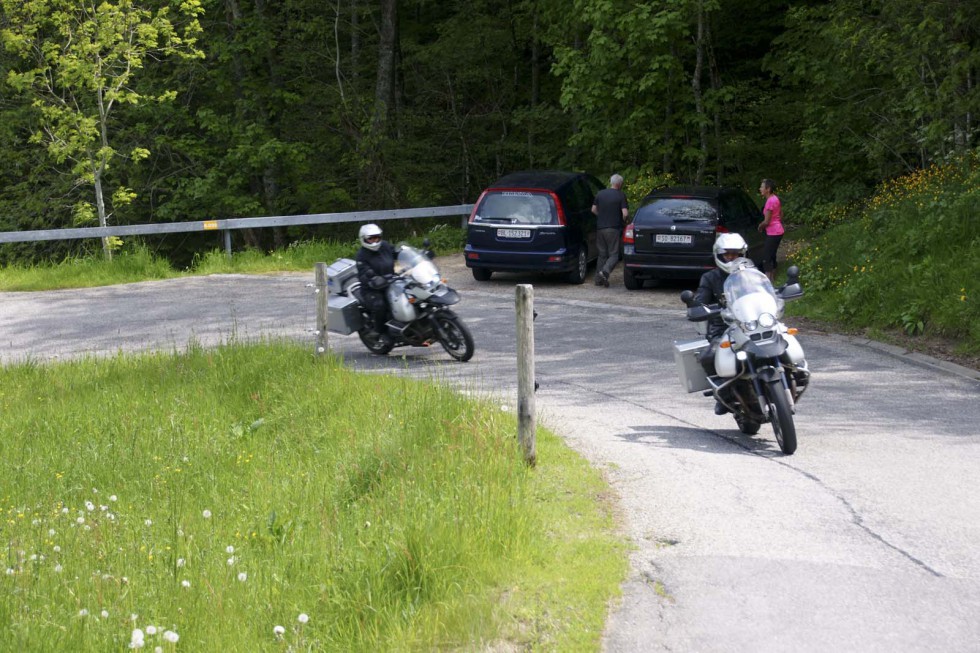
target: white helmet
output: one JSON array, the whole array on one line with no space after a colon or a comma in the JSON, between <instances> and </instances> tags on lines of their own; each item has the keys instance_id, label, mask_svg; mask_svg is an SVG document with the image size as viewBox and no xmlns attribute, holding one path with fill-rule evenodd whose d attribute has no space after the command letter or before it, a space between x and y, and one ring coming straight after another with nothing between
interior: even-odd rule
<instances>
[{"instance_id":1,"label":"white helmet","mask_svg":"<svg viewBox=\"0 0 980 653\"><path fill-rule=\"evenodd\" d=\"M363 247L371 251L378 251L381 246L381 242L382 230L378 225L371 223L360 226L358 237L360 242Z\"/></svg>"},{"instance_id":2,"label":"white helmet","mask_svg":"<svg viewBox=\"0 0 980 653\"><path fill-rule=\"evenodd\" d=\"M738 260L746 255L748 249L748 245L741 235L737 233L721 233L717 237L713 247L713 254L716 265L723 271L727 273L731 273L736 269ZM726 259L725 255L735 253L739 257L730 261Z\"/></svg>"}]
</instances>

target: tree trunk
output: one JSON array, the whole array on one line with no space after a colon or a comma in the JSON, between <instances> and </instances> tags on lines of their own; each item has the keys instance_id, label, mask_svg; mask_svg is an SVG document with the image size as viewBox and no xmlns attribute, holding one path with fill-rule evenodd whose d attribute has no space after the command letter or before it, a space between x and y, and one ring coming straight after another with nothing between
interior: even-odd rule
<instances>
[{"instance_id":1,"label":"tree trunk","mask_svg":"<svg viewBox=\"0 0 980 653\"><path fill-rule=\"evenodd\" d=\"M711 29L711 21L709 20L706 26L707 53L709 60L709 71L711 86L714 93L714 100L711 108L714 131L714 144L716 171L715 184L724 186L724 160L722 154L721 101L721 79L714 54L713 39L713 33Z\"/></svg>"},{"instance_id":2,"label":"tree trunk","mask_svg":"<svg viewBox=\"0 0 980 653\"><path fill-rule=\"evenodd\" d=\"M700 144L700 152L695 179L696 186L702 184L706 166L708 150L707 135L707 126L703 103L701 84L704 50L704 13L703 0L698 0L697 8L696 59L695 68L692 78L692 88L694 97Z\"/></svg>"},{"instance_id":3,"label":"tree trunk","mask_svg":"<svg viewBox=\"0 0 980 653\"><path fill-rule=\"evenodd\" d=\"M376 136L381 136L387 128L389 121L393 104L394 95L396 45L398 36L397 25L397 0L382 0L381 5L382 10L375 96L375 107L372 125L372 133Z\"/></svg>"}]
</instances>

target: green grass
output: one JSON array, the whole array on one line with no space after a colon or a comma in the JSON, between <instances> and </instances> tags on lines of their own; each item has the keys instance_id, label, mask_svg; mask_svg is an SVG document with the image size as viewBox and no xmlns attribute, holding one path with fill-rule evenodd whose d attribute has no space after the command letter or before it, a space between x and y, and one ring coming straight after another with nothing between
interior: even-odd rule
<instances>
[{"instance_id":1,"label":"green grass","mask_svg":"<svg viewBox=\"0 0 980 653\"><path fill-rule=\"evenodd\" d=\"M234 252L230 259L223 250L216 249L196 257L186 270L176 270L164 259L154 255L138 240L124 241L123 248L115 254L112 261L105 260L100 253L71 258L55 264L24 265L17 264L0 267L0 291L34 291L65 288L90 287L178 277L228 273L256 274L289 271L310 272L317 261L329 263L338 258L355 256L358 248L357 242L309 241L298 241L283 249L267 253L253 249ZM406 234L402 239L397 229L393 230L392 242L407 242L420 247L426 238L437 254L459 251L463 246L466 237L462 228L440 223L421 235Z\"/></svg>"},{"instance_id":2,"label":"green grass","mask_svg":"<svg viewBox=\"0 0 980 653\"><path fill-rule=\"evenodd\" d=\"M174 650L163 638L164 630L178 634L180 651L334 650L353 651L459 649L596 650L608 606L626 572L626 548L617 535L599 474L545 429L538 432L538 467L527 469L517 449L515 416L488 402L469 400L436 384L350 372L332 357L318 361L296 344L272 342L252 345L233 343L211 350L95 358L49 365L7 365L0 397L0 534L0 639L8 651L108 651L128 648L134 629L143 630L147 649Z\"/></svg>"},{"instance_id":3,"label":"green grass","mask_svg":"<svg viewBox=\"0 0 980 653\"><path fill-rule=\"evenodd\" d=\"M932 335L951 339L963 353L980 353L980 236L980 171L967 163L931 167L886 184L865 201L830 207L808 216L807 231L816 234L788 258L800 266L806 297L791 307L794 312L844 326L882 332L893 330L909 336Z\"/></svg>"}]
</instances>

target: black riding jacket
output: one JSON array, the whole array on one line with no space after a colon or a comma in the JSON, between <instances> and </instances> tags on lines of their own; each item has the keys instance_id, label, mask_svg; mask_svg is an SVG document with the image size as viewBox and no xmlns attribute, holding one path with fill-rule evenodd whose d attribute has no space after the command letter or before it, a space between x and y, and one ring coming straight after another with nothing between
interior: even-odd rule
<instances>
[{"instance_id":1,"label":"black riding jacket","mask_svg":"<svg viewBox=\"0 0 980 653\"><path fill-rule=\"evenodd\" d=\"M372 251L363 247L359 250L356 256L356 262L358 278L362 285L362 289L380 291L386 287L389 282L387 276L394 273L395 250L389 242L383 240L378 251Z\"/></svg>"},{"instance_id":2,"label":"black riding jacket","mask_svg":"<svg viewBox=\"0 0 980 653\"><path fill-rule=\"evenodd\" d=\"M724 284L729 275L718 267L705 273L701 277L698 288L694 296L695 303L703 305L718 304L725 305ZM727 326L720 316L714 316L708 320L706 338L713 342L723 335Z\"/></svg>"}]
</instances>

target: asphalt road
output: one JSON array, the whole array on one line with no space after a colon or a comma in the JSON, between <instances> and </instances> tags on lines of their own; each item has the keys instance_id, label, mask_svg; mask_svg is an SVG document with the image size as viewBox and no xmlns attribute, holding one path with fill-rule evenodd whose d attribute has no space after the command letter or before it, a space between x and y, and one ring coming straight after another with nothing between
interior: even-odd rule
<instances>
[{"instance_id":1,"label":"asphalt road","mask_svg":"<svg viewBox=\"0 0 980 653\"><path fill-rule=\"evenodd\" d=\"M683 392L673 368L671 342L692 337L677 297L680 287L626 292L617 273L610 289L569 285L548 278L498 275L485 284L474 282L456 259L437 259L464 299L457 309L474 333L478 352L468 364L455 363L439 348L397 350L385 358L368 355L355 336L330 336L329 346L355 368L410 374L450 384L465 392L491 396L510 408L516 401L514 283L533 283L538 317L535 326L538 418L602 470L616 494L624 532L635 544L631 573L607 626L603 648L608 651L980 651L980 430L980 375L832 334L800 334L814 377L796 413L800 449L791 458L781 455L767 425L757 436L741 435L730 416L713 416L711 400ZM0 361L61 358L154 348L183 349L191 339L204 344L276 334L312 342L315 306L310 275L241 276L226 275L83 290L0 294Z\"/></svg>"}]
</instances>

